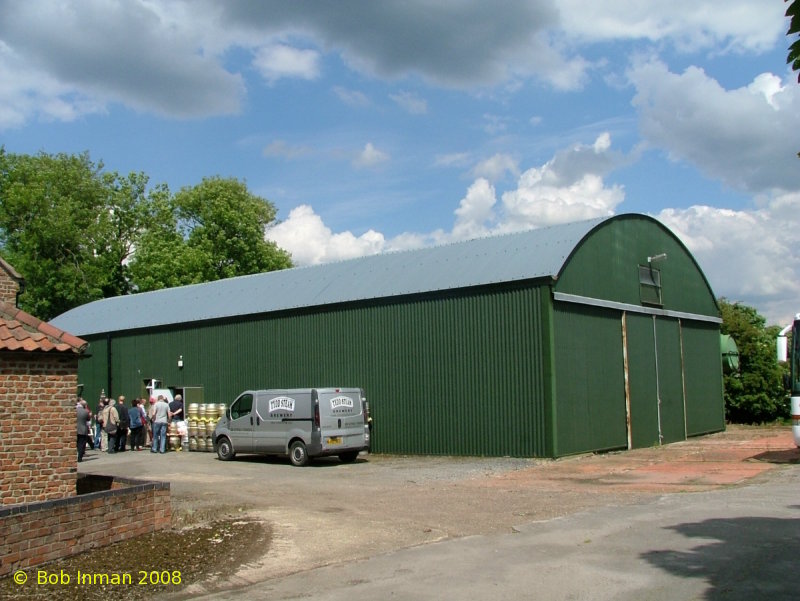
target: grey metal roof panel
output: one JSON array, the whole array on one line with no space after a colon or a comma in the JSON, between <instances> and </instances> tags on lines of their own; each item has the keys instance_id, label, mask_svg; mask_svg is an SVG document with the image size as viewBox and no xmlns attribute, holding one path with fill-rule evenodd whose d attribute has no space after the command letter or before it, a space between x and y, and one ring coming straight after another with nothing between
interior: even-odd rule
<instances>
[{"instance_id":1,"label":"grey metal roof panel","mask_svg":"<svg viewBox=\"0 0 800 601\"><path fill-rule=\"evenodd\" d=\"M98 300L72 309L49 322L54 326L79 336L294 309L515 281L557 276L578 243L607 217L522 232L483 238L415 250L386 253L333 263L244 276L206 283Z\"/></svg>"}]
</instances>

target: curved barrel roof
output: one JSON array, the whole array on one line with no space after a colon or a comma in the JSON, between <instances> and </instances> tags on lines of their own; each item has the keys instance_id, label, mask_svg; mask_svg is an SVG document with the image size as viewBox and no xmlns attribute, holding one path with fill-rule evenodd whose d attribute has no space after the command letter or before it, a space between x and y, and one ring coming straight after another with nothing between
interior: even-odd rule
<instances>
[{"instance_id":1,"label":"curved barrel roof","mask_svg":"<svg viewBox=\"0 0 800 601\"><path fill-rule=\"evenodd\" d=\"M209 320L356 301L368 300L557 276L580 241L595 228L612 217L606 217L521 232L489 237L421 249L386 253L333 263L270 272L95 301L75 308L53 319L51 325L81 336Z\"/></svg>"}]
</instances>

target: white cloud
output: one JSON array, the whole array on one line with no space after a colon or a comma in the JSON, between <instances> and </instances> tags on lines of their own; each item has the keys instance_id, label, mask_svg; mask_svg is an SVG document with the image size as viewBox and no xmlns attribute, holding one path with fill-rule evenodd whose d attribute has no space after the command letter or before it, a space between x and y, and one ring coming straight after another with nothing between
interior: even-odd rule
<instances>
[{"instance_id":1,"label":"white cloud","mask_svg":"<svg viewBox=\"0 0 800 601\"><path fill-rule=\"evenodd\" d=\"M687 209L665 209L655 216L679 236L693 254L706 275L716 295L757 307L770 323L785 324L800 310L800 193L777 196L763 209L739 211L705 206L694 206Z\"/></svg>"},{"instance_id":2,"label":"white cloud","mask_svg":"<svg viewBox=\"0 0 800 601\"><path fill-rule=\"evenodd\" d=\"M489 232L488 228L494 220L495 216L493 209L496 203L496 196L494 187L486 179L480 178L469 187L466 195L460 202L459 206L455 211L456 219L451 238L458 239L466 239L484 236Z\"/></svg>"},{"instance_id":3,"label":"white cloud","mask_svg":"<svg viewBox=\"0 0 800 601\"><path fill-rule=\"evenodd\" d=\"M73 121L82 115L105 112L104 106L71 88L60 83L54 78L40 71L33 70L7 45L0 41L0 129L24 126L27 121L38 117L45 121Z\"/></svg>"},{"instance_id":4,"label":"white cloud","mask_svg":"<svg viewBox=\"0 0 800 601\"><path fill-rule=\"evenodd\" d=\"M632 2L628 0L607 0L603 2L586 2L582 0L559 0L558 5L564 30L569 34L580 36L589 41L601 41L629 39L645 39L653 42L670 41L679 49L690 50L722 47L737 51L763 52L771 48L777 38L782 37L785 30L783 15L785 8L781 3L770 0L676 0L653 2Z\"/></svg>"},{"instance_id":5,"label":"white cloud","mask_svg":"<svg viewBox=\"0 0 800 601\"><path fill-rule=\"evenodd\" d=\"M348 231L334 234L309 205L302 205L293 209L286 220L270 228L266 237L291 253L295 263L299 265L309 265L358 257L381 252L386 247L383 235L371 229L359 237Z\"/></svg>"},{"instance_id":6,"label":"white cloud","mask_svg":"<svg viewBox=\"0 0 800 601\"><path fill-rule=\"evenodd\" d=\"M369 98L363 93L356 90L352 90L339 86L334 86L333 91L340 100L345 104L355 107L363 107L371 105Z\"/></svg>"},{"instance_id":7,"label":"white cloud","mask_svg":"<svg viewBox=\"0 0 800 601\"><path fill-rule=\"evenodd\" d=\"M317 5L312 11L301 3L269 2L247 3L224 3L219 7L223 24L232 28L277 29L286 28L315 40L319 45L340 53L346 64L360 72L391 79L414 75L438 85L466 87L501 83L519 72L524 75L537 75L542 69L549 76L569 71L571 60L550 44L544 32L558 26L558 14L551 0L504 3L501 7L478 0L432 4L425 0L409 0L405 2L360 2L357 10L342 10L338 3ZM549 56L538 64L524 59L545 50ZM557 66L549 64L555 59Z\"/></svg>"},{"instance_id":8,"label":"white cloud","mask_svg":"<svg viewBox=\"0 0 800 601\"><path fill-rule=\"evenodd\" d=\"M271 158L283 158L291 160L301 158L310 154L312 150L306 146L296 145L290 145L283 140L275 140L262 149L263 156Z\"/></svg>"},{"instance_id":9,"label":"white cloud","mask_svg":"<svg viewBox=\"0 0 800 601\"><path fill-rule=\"evenodd\" d=\"M762 95L768 104L775 110L781 110L779 93L786 91L780 78L773 74L769 73L762 73L755 78L751 84L747 86L748 90L753 93Z\"/></svg>"},{"instance_id":10,"label":"white cloud","mask_svg":"<svg viewBox=\"0 0 800 601\"><path fill-rule=\"evenodd\" d=\"M592 145L577 144L566 150L558 152L550 161L540 167L533 167L524 172L519 179L517 189L505 192L502 196L505 217L502 229L522 229L567 222L614 214L615 209L624 199L624 190L620 185L606 186L603 180L604 175L623 163L624 158L611 149L610 135L606 132L600 135Z\"/></svg>"},{"instance_id":11,"label":"white cloud","mask_svg":"<svg viewBox=\"0 0 800 601\"><path fill-rule=\"evenodd\" d=\"M232 72L225 62L232 51L245 50L254 53L253 65L270 84L282 78L317 79L323 51L336 54L355 71L390 79L416 74L434 85L462 87L499 84L515 76L540 76L560 83L575 77L574 66L582 77L583 63L553 48L541 33L557 24L557 14L549 1L511 3L502 10L480 1L432 6L420 0L398 3L362 3L357 11L344 11L337 5L322 5L310 10L302 3L269 2L243 3L194 0L85 0L78 2L23 3L5 2L0 27L0 41L15 54L25 73L33 74L25 88L5 86L6 107L3 122L20 124L40 114L50 118L72 118L116 101L134 109L174 117L199 117L238 113L245 93L243 74ZM428 110L425 101L413 95L399 95L395 100L416 115ZM339 89L341 100L363 106L367 97ZM25 102L35 105L20 112Z\"/></svg>"},{"instance_id":12,"label":"white cloud","mask_svg":"<svg viewBox=\"0 0 800 601\"><path fill-rule=\"evenodd\" d=\"M486 133L490 135L496 135L504 132L508 129L510 120L508 117L492 114L483 114L483 128Z\"/></svg>"},{"instance_id":13,"label":"white cloud","mask_svg":"<svg viewBox=\"0 0 800 601\"><path fill-rule=\"evenodd\" d=\"M546 167L530 169L522 175L517 190L504 193L502 199L506 215L505 229L524 229L587 219L595 217L613 215L615 207L624 200L624 191L618 186L607 188L599 175L587 174L567 186L554 186L547 183L552 175Z\"/></svg>"},{"instance_id":14,"label":"white cloud","mask_svg":"<svg viewBox=\"0 0 800 601\"><path fill-rule=\"evenodd\" d=\"M519 174L519 170L517 162L509 154L497 153L491 157L477 164L472 171L473 176L479 178L485 178L491 181L497 181L503 179L508 173L516 178Z\"/></svg>"},{"instance_id":15,"label":"white cloud","mask_svg":"<svg viewBox=\"0 0 800 601\"><path fill-rule=\"evenodd\" d=\"M465 167L469 165L472 160L470 153L464 152L452 153L440 155L437 155L434 160L434 165L438 167Z\"/></svg>"},{"instance_id":16,"label":"white cloud","mask_svg":"<svg viewBox=\"0 0 800 601\"><path fill-rule=\"evenodd\" d=\"M214 56L197 52L196 35L184 26L167 20L159 5L140 2L108 2L88 0L80 3L6 3L0 23L0 73L3 78L3 98L10 111L3 119L7 124L36 118L70 120L84 114L101 111L109 102L119 102L135 109L175 117L198 117L239 112L244 89L242 76L225 71Z\"/></svg>"},{"instance_id":17,"label":"white cloud","mask_svg":"<svg viewBox=\"0 0 800 601\"><path fill-rule=\"evenodd\" d=\"M800 187L800 172L797 168L797 140L786 132L800 132L800 87L795 84L782 86L776 76L769 74L758 75L750 85L728 91L698 67L689 67L680 75L672 73L660 61L651 61L633 66L628 74L637 91L633 103L639 113L641 132L650 144L666 149L672 157L690 162L707 175L735 188L753 193L775 190L794 190Z\"/></svg>"},{"instance_id":18,"label":"white cloud","mask_svg":"<svg viewBox=\"0 0 800 601\"><path fill-rule=\"evenodd\" d=\"M399 106L408 113L415 115L419 115L426 114L428 109L426 100L413 93L404 91L399 93L390 95L390 98Z\"/></svg>"},{"instance_id":19,"label":"white cloud","mask_svg":"<svg viewBox=\"0 0 800 601\"><path fill-rule=\"evenodd\" d=\"M587 43L638 40L696 50L763 52L772 49L785 32L784 6L777 0L716 0L637 3L624 0L598 2L537 0L493 4L477 0L439 3L433 7L426 0L360 3L358 10L344 11L335 3L309 9L303 2L218 2L214 0L84 0L80 2L4 2L0 27L0 74L3 78L0 126L19 125L37 117L67 120L102 110L111 102L169 117L190 118L238 113L245 94L244 77L225 62L233 51L253 52L255 68L271 83L286 77L312 79L319 77L322 52L335 54L353 70L387 79L418 77L429 84L467 89L503 85L509 90L532 78L564 91L581 87L596 63L577 54ZM415 96L398 95L395 100L417 115L427 108L425 101ZM367 97L340 89L342 101L363 106Z\"/></svg>"},{"instance_id":20,"label":"white cloud","mask_svg":"<svg viewBox=\"0 0 800 601\"><path fill-rule=\"evenodd\" d=\"M260 73L268 82L272 83L282 78L296 78L310 80L316 79L319 75L319 52L312 49L301 49L282 44L274 44L259 48L256 52L253 63Z\"/></svg>"},{"instance_id":21,"label":"white cloud","mask_svg":"<svg viewBox=\"0 0 800 601\"><path fill-rule=\"evenodd\" d=\"M372 167L389 160L390 156L386 153L378 149L370 142L369 142L354 160L353 165L360 168L365 168Z\"/></svg>"},{"instance_id":22,"label":"white cloud","mask_svg":"<svg viewBox=\"0 0 800 601\"><path fill-rule=\"evenodd\" d=\"M271 229L268 237L290 251L298 264L317 263L347 257L455 241L491 234L532 228L611 214L624 197L623 188L616 186L606 187L602 176L621 160L612 149L609 134L601 134L592 145L576 145L559 153L542 166L529 169L519 177L516 189L505 192L499 205L495 188L487 178L479 177L472 183L454 211L454 222L452 231L406 232L387 240L384 235L371 230L358 238L349 232L333 234L309 205L302 205L291 212L288 219ZM368 143L365 154L370 157L379 152ZM342 250L328 250L329 241L334 241ZM512 160L506 167L518 170ZM510 160L500 157L499 163Z\"/></svg>"}]
</instances>

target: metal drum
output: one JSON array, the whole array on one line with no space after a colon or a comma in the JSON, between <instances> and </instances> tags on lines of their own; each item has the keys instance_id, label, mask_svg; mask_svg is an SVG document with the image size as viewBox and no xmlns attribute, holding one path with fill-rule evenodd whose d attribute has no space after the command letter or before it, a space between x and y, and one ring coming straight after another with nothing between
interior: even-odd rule
<instances>
[{"instance_id":1,"label":"metal drum","mask_svg":"<svg viewBox=\"0 0 800 601\"><path fill-rule=\"evenodd\" d=\"M197 451L198 449L198 441L196 436L190 436L189 441L189 451Z\"/></svg>"},{"instance_id":2,"label":"metal drum","mask_svg":"<svg viewBox=\"0 0 800 601\"><path fill-rule=\"evenodd\" d=\"M206 405L204 404L199 404L198 407L198 412L197 414L199 419L204 419L206 416Z\"/></svg>"},{"instance_id":3,"label":"metal drum","mask_svg":"<svg viewBox=\"0 0 800 601\"><path fill-rule=\"evenodd\" d=\"M213 420L215 423L218 418L218 408L217 404L211 403L206 404L206 419Z\"/></svg>"},{"instance_id":4,"label":"metal drum","mask_svg":"<svg viewBox=\"0 0 800 601\"><path fill-rule=\"evenodd\" d=\"M212 421L209 421L211 420L205 422L205 433L207 437L209 437L214 434L213 433L216 425L216 420Z\"/></svg>"},{"instance_id":5,"label":"metal drum","mask_svg":"<svg viewBox=\"0 0 800 601\"><path fill-rule=\"evenodd\" d=\"M187 410L187 416L190 418L195 418L199 417L199 403L189 403Z\"/></svg>"},{"instance_id":6,"label":"metal drum","mask_svg":"<svg viewBox=\"0 0 800 601\"><path fill-rule=\"evenodd\" d=\"M201 452L205 452L206 450L206 438L200 435L197 439L197 451Z\"/></svg>"},{"instance_id":7,"label":"metal drum","mask_svg":"<svg viewBox=\"0 0 800 601\"><path fill-rule=\"evenodd\" d=\"M226 404L222 403L221 403L219 404L218 405L218 414L219 418L221 418L225 416L226 408Z\"/></svg>"},{"instance_id":8,"label":"metal drum","mask_svg":"<svg viewBox=\"0 0 800 601\"><path fill-rule=\"evenodd\" d=\"M196 419L192 418L187 420L187 424L188 432L189 436L197 436L198 432L198 423Z\"/></svg>"},{"instance_id":9,"label":"metal drum","mask_svg":"<svg viewBox=\"0 0 800 601\"><path fill-rule=\"evenodd\" d=\"M169 437L169 445L171 449L176 450L180 450L181 444L180 446L181 440L180 436L176 435L172 435L170 436Z\"/></svg>"},{"instance_id":10,"label":"metal drum","mask_svg":"<svg viewBox=\"0 0 800 601\"><path fill-rule=\"evenodd\" d=\"M206 440L206 451L209 452L213 452L213 437L209 436Z\"/></svg>"}]
</instances>

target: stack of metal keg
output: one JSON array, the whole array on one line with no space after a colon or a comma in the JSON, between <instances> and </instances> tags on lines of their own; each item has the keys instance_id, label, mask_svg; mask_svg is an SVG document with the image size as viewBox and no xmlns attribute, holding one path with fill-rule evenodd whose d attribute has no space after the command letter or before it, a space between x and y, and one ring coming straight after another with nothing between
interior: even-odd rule
<instances>
[{"instance_id":1,"label":"stack of metal keg","mask_svg":"<svg viewBox=\"0 0 800 601\"><path fill-rule=\"evenodd\" d=\"M209 452L213 452L213 432L220 417L225 414L226 404L204 403L189 403L187 415L188 437L189 451Z\"/></svg>"}]
</instances>

